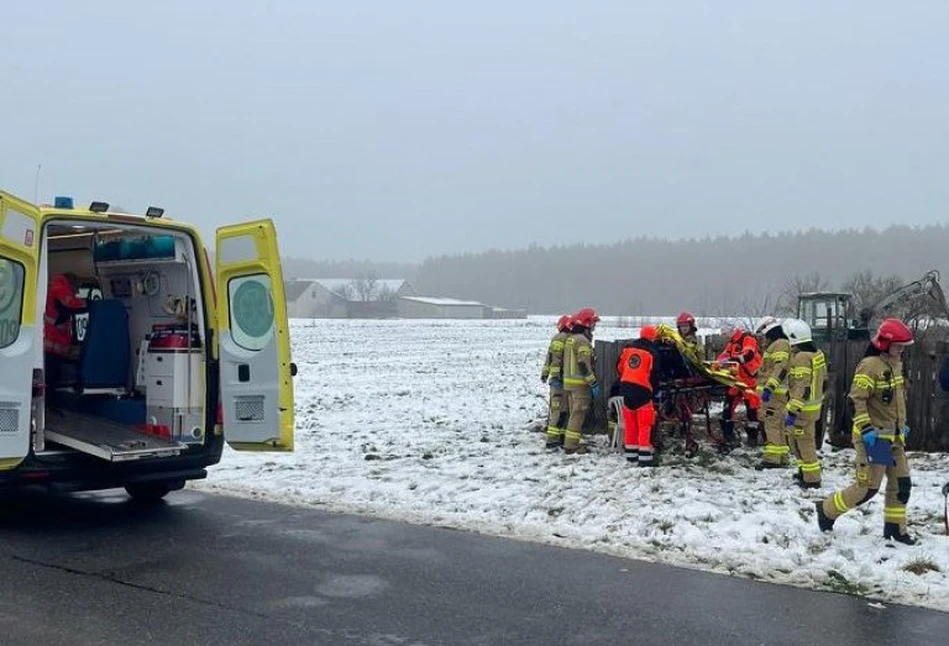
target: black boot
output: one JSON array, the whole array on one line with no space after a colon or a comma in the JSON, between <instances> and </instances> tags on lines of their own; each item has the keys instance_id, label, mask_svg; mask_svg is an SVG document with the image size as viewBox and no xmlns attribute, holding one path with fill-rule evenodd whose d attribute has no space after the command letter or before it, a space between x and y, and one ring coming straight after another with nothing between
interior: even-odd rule
<instances>
[{"instance_id":1,"label":"black boot","mask_svg":"<svg viewBox=\"0 0 949 646\"><path fill-rule=\"evenodd\" d=\"M828 532L833 530L835 519L828 518L823 509L823 503L820 501L816 503L817 519L821 532Z\"/></svg>"},{"instance_id":2,"label":"black boot","mask_svg":"<svg viewBox=\"0 0 949 646\"><path fill-rule=\"evenodd\" d=\"M908 534L902 534L898 523L894 523L886 522L884 525L884 532L883 534L885 539L891 539L900 543L911 546L916 544L917 540Z\"/></svg>"},{"instance_id":3,"label":"black boot","mask_svg":"<svg viewBox=\"0 0 949 646\"><path fill-rule=\"evenodd\" d=\"M759 471L773 469L785 469L787 465L777 464L773 463L762 460L755 465L755 470Z\"/></svg>"},{"instance_id":4,"label":"black boot","mask_svg":"<svg viewBox=\"0 0 949 646\"><path fill-rule=\"evenodd\" d=\"M750 447L754 447L758 446L759 438L759 430L757 426L747 426L746 429L746 446Z\"/></svg>"}]
</instances>

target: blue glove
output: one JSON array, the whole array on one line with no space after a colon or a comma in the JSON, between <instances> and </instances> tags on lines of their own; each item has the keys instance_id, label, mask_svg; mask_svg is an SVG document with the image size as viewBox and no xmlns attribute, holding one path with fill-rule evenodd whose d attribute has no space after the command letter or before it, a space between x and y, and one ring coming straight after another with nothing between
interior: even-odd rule
<instances>
[{"instance_id":1,"label":"blue glove","mask_svg":"<svg viewBox=\"0 0 949 646\"><path fill-rule=\"evenodd\" d=\"M861 432L863 442L868 451L874 447L878 439L878 432L875 428L869 427Z\"/></svg>"},{"instance_id":2,"label":"blue glove","mask_svg":"<svg viewBox=\"0 0 949 646\"><path fill-rule=\"evenodd\" d=\"M910 434L910 427L907 425L903 425L901 431L904 441L907 439Z\"/></svg>"},{"instance_id":3,"label":"blue glove","mask_svg":"<svg viewBox=\"0 0 949 646\"><path fill-rule=\"evenodd\" d=\"M599 384L596 384L591 387L591 394L594 399L598 398L601 392L601 388Z\"/></svg>"},{"instance_id":4,"label":"blue glove","mask_svg":"<svg viewBox=\"0 0 949 646\"><path fill-rule=\"evenodd\" d=\"M772 394L770 389L766 388L764 390L763 388L761 399L764 403L768 403L770 401Z\"/></svg>"},{"instance_id":5,"label":"blue glove","mask_svg":"<svg viewBox=\"0 0 949 646\"><path fill-rule=\"evenodd\" d=\"M561 389L563 388L563 384L561 380L557 379L551 379L549 382L549 386L552 388L557 389Z\"/></svg>"},{"instance_id":6,"label":"blue glove","mask_svg":"<svg viewBox=\"0 0 949 646\"><path fill-rule=\"evenodd\" d=\"M795 413L788 413L785 418L784 422L786 427L791 427L795 425L797 417Z\"/></svg>"}]
</instances>

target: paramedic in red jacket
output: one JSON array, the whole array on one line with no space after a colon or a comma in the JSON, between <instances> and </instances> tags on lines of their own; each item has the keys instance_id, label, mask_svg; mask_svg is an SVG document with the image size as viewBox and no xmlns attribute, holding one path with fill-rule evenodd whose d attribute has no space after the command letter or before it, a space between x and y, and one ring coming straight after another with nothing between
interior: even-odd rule
<instances>
[{"instance_id":1,"label":"paramedic in red jacket","mask_svg":"<svg viewBox=\"0 0 949 646\"><path fill-rule=\"evenodd\" d=\"M656 414L653 398L659 384L659 355L656 345L657 330L652 326L644 326L641 330L639 339L633 341L622 349L616 367L619 378L616 394L623 397L624 447L627 460L632 464L643 466L656 466L654 446L652 440L652 431L655 424Z\"/></svg>"},{"instance_id":2,"label":"paramedic in red jacket","mask_svg":"<svg viewBox=\"0 0 949 646\"><path fill-rule=\"evenodd\" d=\"M758 371L762 364L762 357L756 336L742 328L732 328L729 332L729 339L724 350L716 362L718 366L724 363L732 364L737 372L738 379L748 387L743 390L734 386L727 391L721 422L724 439L723 449L728 450L737 445L739 441L735 438L733 417L735 409L743 400L746 407L746 421L745 426L748 446L754 446L758 444L759 427L758 412L760 405L760 399L755 391Z\"/></svg>"},{"instance_id":3,"label":"paramedic in red jacket","mask_svg":"<svg viewBox=\"0 0 949 646\"><path fill-rule=\"evenodd\" d=\"M48 288L44 320L44 350L46 354L47 369L52 381L60 381L59 369L63 361L75 361L78 357L77 347L73 346L73 316L86 310L86 300L77 297L78 280L74 274L53 274Z\"/></svg>"}]
</instances>

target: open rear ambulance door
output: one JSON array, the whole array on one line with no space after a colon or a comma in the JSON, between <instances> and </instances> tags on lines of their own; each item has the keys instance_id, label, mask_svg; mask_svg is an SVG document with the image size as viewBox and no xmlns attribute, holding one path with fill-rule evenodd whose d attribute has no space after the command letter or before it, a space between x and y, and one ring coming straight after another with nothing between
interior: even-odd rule
<instances>
[{"instance_id":1,"label":"open rear ambulance door","mask_svg":"<svg viewBox=\"0 0 949 646\"><path fill-rule=\"evenodd\" d=\"M36 354L36 296L39 252L40 214L38 208L10 194L0 191L0 471L15 468L29 452L31 428L32 377Z\"/></svg>"},{"instance_id":2,"label":"open rear ambulance door","mask_svg":"<svg viewBox=\"0 0 949 646\"><path fill-rule=\"evenodd\" d=\"M217 231L215 262L216 266L218 327L223 428L225 440L236 450L293 451L294 405L289 336L284 285L275 229L270 219L223 227Z\"/></svg>"}]
</instances>

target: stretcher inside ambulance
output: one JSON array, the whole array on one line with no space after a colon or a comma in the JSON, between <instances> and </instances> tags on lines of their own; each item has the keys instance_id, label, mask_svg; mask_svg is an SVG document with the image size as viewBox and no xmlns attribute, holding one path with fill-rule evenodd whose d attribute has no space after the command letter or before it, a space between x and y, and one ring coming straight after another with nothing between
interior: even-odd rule
<instances>
[{"instance_id":1,"label":"stretcher inside ambulance","mask_svg":"<svg viewBox=\"0 0 949 646\"><path fill-rule=\"evenodd\" d=\"M292 373L283 286L272 222L263 220L218 230L217 280L214 284L206 251L195 228L162 218L109 213L104 205L88 210L73 209L65 199L55 207L38 208L0 192L2 237L0 241L0 359L5 365L0 378L0 484L42 483L70 490L124 486L134 497L155 498L184 485L185 480L206 477L206 467L220 460L224 440L239 450L293 450Z\"/></svg>"}]
</instances>

